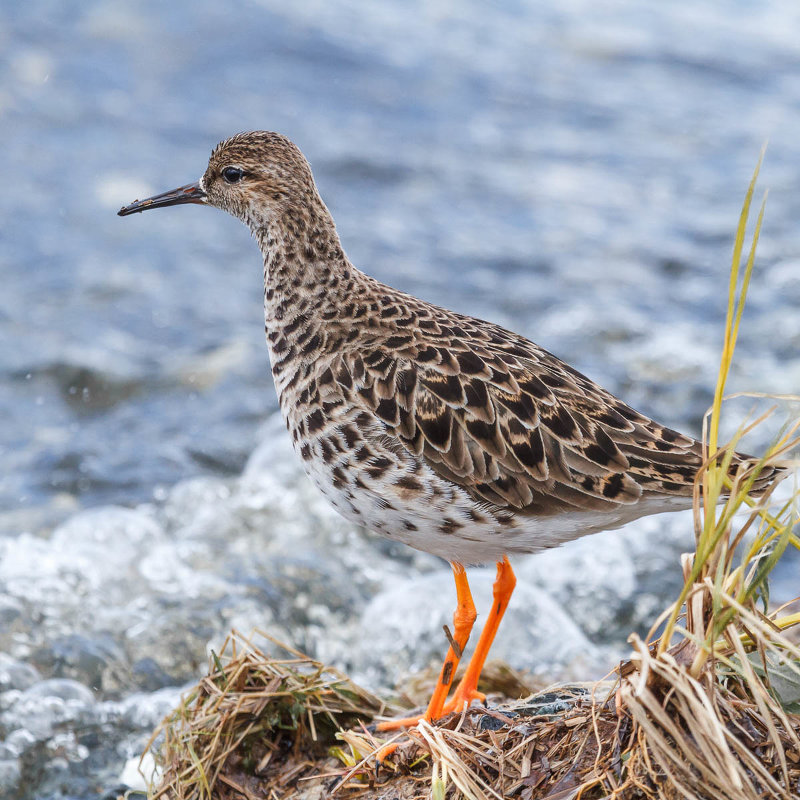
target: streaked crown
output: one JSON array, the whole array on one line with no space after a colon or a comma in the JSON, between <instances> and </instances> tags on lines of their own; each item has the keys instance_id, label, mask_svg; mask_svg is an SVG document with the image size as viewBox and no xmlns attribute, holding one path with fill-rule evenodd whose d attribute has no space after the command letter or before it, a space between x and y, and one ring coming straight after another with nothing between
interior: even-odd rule
<instances>
[{"instance_id":1,"label":"streaked crown","mask_svg":"<svg viewBox=\"0 0 800 800\"><path fill-rule=\"evenodd\" d=\"M238 134L220 143L212 152L208 166L201 180L201 186L207 196L207 202L237 217L253 228L263 227L273 218L284 215L288 208L302 209L319 200L309 164L297 146L280 134L266 130Z\"/></svg>"}]
</instances>

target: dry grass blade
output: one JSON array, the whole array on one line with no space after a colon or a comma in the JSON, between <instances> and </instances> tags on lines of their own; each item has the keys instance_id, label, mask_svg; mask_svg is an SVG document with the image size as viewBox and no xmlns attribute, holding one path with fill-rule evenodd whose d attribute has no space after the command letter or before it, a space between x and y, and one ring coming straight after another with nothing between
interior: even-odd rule
<instances>
[{"instance_id":1,"label":"dry grass blade","mask_svg":"<svg viewBox=\"0 0 800 800\"><path fill-rule=\"evenodd\" d=\"M440 780L443 785L441 790L444 797L447 790L448 778L463 795L474 800L488 800L492 798L503 799L472 767L469 759L462 758L460 753L469 752L483 754L485 747L483 742L460 732L437 728L424 721L418 725L417 732L424 740L432 756L432 786ZM457 749L450 745L454 740L459 744Z\"/></svg>"},{"instance_id":2,"label":"dry grass blade","mask_svg":"<svg viewBox=\"0 0 800 800\"><path fill-rule=\"evenodd\" d=\"M633 751L634 760L628 762L630 771L642 771L656 787L668 775L672 787L686 798L729 798L733 800L759 800L767 789L769 797L790 799L793 795L786 787L791 785L778 757L783 748L774 747L774 757L766 760L751 732L763 730L764 708L746 703L734 694L709 682L713 675L701 682L691 677L687 669L669 655L654 657L643 643L636 638L634 644L645 680L624 682L621 689L622 699L639 726L638 748ZM642 747L650 753L647 762L642 757ZM775 773L784 778L782 787Z\"/></svg>"}]
</instances>

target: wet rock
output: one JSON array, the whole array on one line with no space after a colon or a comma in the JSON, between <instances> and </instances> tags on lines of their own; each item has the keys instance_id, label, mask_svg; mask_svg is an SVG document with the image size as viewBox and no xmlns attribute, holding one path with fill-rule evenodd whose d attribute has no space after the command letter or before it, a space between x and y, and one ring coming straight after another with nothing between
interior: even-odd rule
<instances>
[{"instance_id":1,"label":"wet rock","mask_svg":"<svg viewBox=\"0 0 800 800\"><path fill-rule=\"evenodd\" d=\"M0 653L0 694L9 690L25 690L41 679L39 672L33 665L13 658L4 653Z\"/></svg>"},{"instance_id":2,"label":"wet rock","mask_svg":"<svg viewBox=\"0 0 800 800\"><path fill-rule=\"evenodd\" d=\"M112 372L105 372L82 364L66 363L58 363L49 367L47 372L55 381L63 400L80 414L90 414L105 410L128 399L137 392L144 389L141 375L138 380L120 376ZM118 362L111 368L116 370L120 367Z\"/></svg>"},{"instance_id":3,"label":"wet rock","mask_svg":"<svg viewBox=\"0 0 800 800\"><path fill-rule=\"evenodd\" d=\"M18 758L4 758L0 757L0 797L4 797L11 798L15 796L17 791L20 787L21 773L21 766Z\"/></svg>"},{"instance_id":4,"label":"wet rock","mask_svg":"<svg viewBox=\"0 0 800 800\"><path fill-rule=\"evenodd\" d=\"M10 632L16 629L22 630L25 626L23 617L24 611L22 604L16 598L5 596L0 596L0 629L5 630Z\"/></svg>"},{"instance_id":5,"label":"wet rock","mask_svg":"<svg viewBox=\"0 0 800 800\"><path fill-rule=\"evenodd\" d=\"M98 701L90 690L74 681L62 679L52 679L39 682L26 691L10 690L0 694L0 797L87 797L87 786L109 785L118 776L120 760L142 750L152 728L178 703L180 690L174 688L147 694L134 694L121 701ZM36 786L36 795L25 793L16 796L13 792L26 790Z\"/></svg>"},{"instance_id":6,"label":"wet rock","mask_svg":"<svg viewBox=\"0 0 800 800\"><path fill-rule=\"evenodd\" d=\"M154 729L162 719L178 705L181 697L194 683L188 683L182 686L173 686L151 692L134 692L118 702L103 703L101 709L108 717L119 720L124 727L132 731L145 731Z\"/></svg>"},{"instance_id":7,"label":"wet rock","mask_svg":"<svg viewBox=\"0 0 800 800\"><path fill-rule=\"evenodd\" d=\"M173 679L152 657L137 659L131 666L131 674L135 685L145 691L154 691L172 685Z\"/></svg>"},{"instance_id":8,"label":"wet rock","mask_svg":"<svg viewBox=\"0 0 800 800\"><path fill-rule=\"evenodd\" d=\"M679 553L691 547L691 521L685 513L638 519L621 530L609 531L575 540L557 548L522 559L517 570L518 580L531 582L546 591L591 640L599 644L614 644L627 651L626 637L628 633L652 622L653 614L661 610L652 607L652 600L661 605L680 582L680 573L677 566L671 569L664 567L673 557L676 565Z\"/></svg>"},{"instance_id":9,"label":"wet rock","mask_svg":"<svg viewBox=\"0 0 800 800\"><path fill-rule=\"evenodd\" d=\"M613 638L618 628L617 618L620 608L635 591L635 578L633 564L624 542L610 532L576 540L556 549L546 551L524 559L517 570L518 580L538 586L591 637Z\"/></svg>"},{"instance_id":10,"label":"wet rock","mask_svg":"<svg viewBox=\"0 0 800 800\"><path fill-rule=\"evenodd\" d=\"M59 637L47 646L36 651L31 659L43 672L58 677L68 677L81 681L95 690L101 689L112 690L129 683L125 663L125 652L114 640L111 635L98 632L92 638L74 633Z\"/></svg>"},{"instance_id":11,"label":"wet rock","mask_svg":"<svg viewBox=\"0 0 800 800\"><path fill-rule=\"evenodd\" d=\"M14 748L19 755L24 755L39 744L46 743L55 750L67 748L71 752L75 751L71 744L70 731L85 724L94 711L95 699L91 691L77 682L66 679L51 679L39 682L22 692L7 692L1 696L0 727L9 732L6 738L7 746Z\"/></svg>"},{"instance_id":12,"label":"wet rock","mask_svg":"<svg viewBox=\"0 0 800 800\"><path fill-rule=\"evenodd\" d=\"M54 678L41 681L30 687L20 696L23 702L31 701L36 702L59 701L74 708L92 704L96 701L93 692L85 686L74 680L59 678Z\"/></svg>"}]
</instances>

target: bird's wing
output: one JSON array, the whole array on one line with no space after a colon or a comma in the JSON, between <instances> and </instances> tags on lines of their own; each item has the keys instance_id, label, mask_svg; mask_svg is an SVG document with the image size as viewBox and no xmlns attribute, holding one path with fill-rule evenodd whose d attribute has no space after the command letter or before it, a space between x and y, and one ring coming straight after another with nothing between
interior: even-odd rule
<instances>
[{"instance_id":1,"label":"bird's wing","mask_svg":"<svg viewBox=\"0 0 800 800\"><path fill-rule=\"evenodd\" d=\"M423 342L399 333L387 347L385 341L341 356L337 369L354 388L357 401L381 420L389 434L440 474L467 491L477 501L522 513L547 514L567 510L608 510L637 501L643 493L691 496L695 475L702 462L702 444L641 415L554 356L521 337L484 322L480 327L481 339L463 328L475 321L464 317L451 335L431 337Z\"/></svg>"}]
</instances>

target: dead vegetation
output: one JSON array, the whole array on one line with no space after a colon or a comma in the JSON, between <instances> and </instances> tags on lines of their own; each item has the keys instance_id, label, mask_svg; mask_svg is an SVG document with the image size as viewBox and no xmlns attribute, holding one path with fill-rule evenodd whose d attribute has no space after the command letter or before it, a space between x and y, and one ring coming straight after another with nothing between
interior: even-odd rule
<instances>
[{"instance_id":1,"label":"dead vegetation","mask_svg":"<svg viewBox=\"0 0 800 800\"><path fill-rule=\"evenodd\" d=\"M635 640L636 654L615 683L558 687L488 709L477 706L434 725L422 723L411 735L379 736L369 724L390 709L338 673L308 658L273 659L234 633L207 675L159 730L158 760L162 773L152 798L243 800L315 800L322 797L363 798L506 798L564 800L571 798L795 798L800 790L800 716L784 709L779 698L758 678L756 666L732 672L708 669L696 680L688 674L684 649L662 656ZM398 739L402 745L380 765L375 758L383 744ZM768 624L749 617L753 629L779 637ZM754 665L746 655L749 643L733 644L744 664Z\"/></svg>"}]
</instances>

